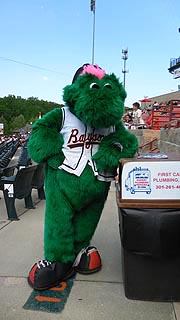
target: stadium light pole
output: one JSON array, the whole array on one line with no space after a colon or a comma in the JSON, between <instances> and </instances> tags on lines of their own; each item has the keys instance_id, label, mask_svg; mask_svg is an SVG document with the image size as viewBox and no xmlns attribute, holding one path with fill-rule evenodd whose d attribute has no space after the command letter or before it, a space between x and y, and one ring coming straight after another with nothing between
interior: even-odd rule
<instances>
[{"instance_id":1,"label":"stadium light pole","mask_svg":"<svg viewBox=\"0 0 180 320\"><path fill-rule=\"evenodd\" d=\"M92 64L94 64L94 57L95 41L95 0L91 0L90 7L92 13L93 11L93 27L92 34L93 32L92 43Z\"/></svg>"},{"instance_id":2,"label":"stadium light pole","mask_svg":"<svg viewBox=\"0 0 180 320\"><path fill-rule=\"evenodd\" d=\"M126 76L126 74L128 71L126 68L126 62L128 58L128 48L124 49L122 49L122 59L124 60L124 64L122 72L124 76L123 83L125 89Z\"/></svg>"}]
</instances>

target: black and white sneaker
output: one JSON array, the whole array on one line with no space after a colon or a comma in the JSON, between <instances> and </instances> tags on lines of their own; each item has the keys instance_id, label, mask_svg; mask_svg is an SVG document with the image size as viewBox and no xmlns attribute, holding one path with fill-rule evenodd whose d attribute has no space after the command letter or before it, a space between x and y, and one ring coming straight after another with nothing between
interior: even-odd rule
<instances>
[{"instance_id":1,"label":"black and white sneaker","mask_svg":"<svg viewBox=\"0 0 180 320\"><path fill-rule=\"evenodd\" d=\"M73 267L73 263L52 262L45 260L40 260L39 262L34 264L29 273L28 280L28 284L36 290L45 290L57 285L62 281L67 279L73 276L75 272Z\"/></svg>"},{"instance_id":2,"label":"black and white sneaker","mask_svg":"<svg viewBox=\"0 0 180 320\"><path fill-rule=\"evenodd\" d=\"M100 255L96 247L92 246L90 246L86 248L81 250L77 256L74 262L73 266L76 272L83 274L91 274L97 272L101 269L102 265L102 263Z\"/></svg>"}]
</instances>

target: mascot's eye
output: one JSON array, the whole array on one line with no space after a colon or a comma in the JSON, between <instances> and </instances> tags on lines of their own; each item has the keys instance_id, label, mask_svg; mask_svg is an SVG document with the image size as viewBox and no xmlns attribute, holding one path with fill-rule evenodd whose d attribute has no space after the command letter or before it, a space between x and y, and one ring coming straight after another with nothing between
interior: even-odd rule
<instances>
[{"instance_id":1,"label":"mascot's eye","mask_svg":"<svg viewBox=\"0 0 180 320\"><path fill-rule=\"evenodd\" d=\"M91 90L92 88L99 89L99 85L96 83L91 83L90 86Z\"/></svg>"},{"instance_id":2,"label":"mascot's eye","mask_svg":"<svg viewBox=\"0 0 180 320\"><path fill-rule=\"evenodd\" d=\"M111 84L107 83L104 85L105 88L112 89L112 88Z\"/></svg>"}]
</instances>

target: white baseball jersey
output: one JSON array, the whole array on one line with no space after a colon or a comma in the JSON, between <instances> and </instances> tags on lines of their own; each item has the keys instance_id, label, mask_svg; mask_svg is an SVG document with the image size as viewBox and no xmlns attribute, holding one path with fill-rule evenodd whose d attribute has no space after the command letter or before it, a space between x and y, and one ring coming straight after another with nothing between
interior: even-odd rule
<instances>
[{"instance_id":1,"label":"white baseball jersey","mask_svg":"<svg viewBox=\"0 0 180 320\"><path fill-rule=\"evenodd\" d=\"M104 128L99 128L95 129L87 126L72 113L71 112L68 107L63 107L62 110L63 117L62 126L60 132L63 136L64 142L62 149L63 153L65 157L63 164L59 168L77 176L80 176L87 164L87 163L91 166L95 176L102 181L111 181L115 178L113 174L105 173L98 173L96 166L95 161L92 160L92 156L98 151L99 145L104 136L106 136L114 131L114 127Z\"/></svg>"}]
</instances>

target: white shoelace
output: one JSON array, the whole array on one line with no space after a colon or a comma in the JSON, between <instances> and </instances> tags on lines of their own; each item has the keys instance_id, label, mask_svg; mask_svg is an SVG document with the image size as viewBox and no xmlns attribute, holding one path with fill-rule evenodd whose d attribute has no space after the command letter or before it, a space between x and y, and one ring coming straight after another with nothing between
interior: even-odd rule
<instances>
[{"instance_id":1,"label":"white shoelace","mask_svg":"<svg viewBox=\"0 0 180 320\"><path fill-rule=\"evenodd\" d=\"M51 262L46 260L40 260L37 264L37 266L39 269L43 267L43 268L47 266L51 265Z\"/></svg>"}]
</instances>

